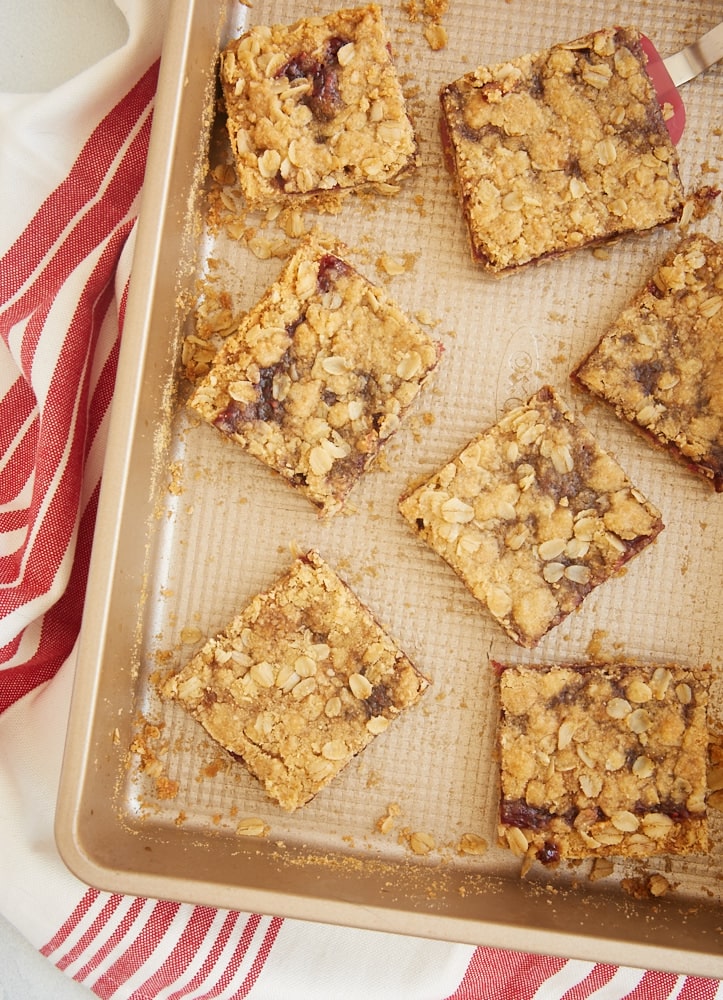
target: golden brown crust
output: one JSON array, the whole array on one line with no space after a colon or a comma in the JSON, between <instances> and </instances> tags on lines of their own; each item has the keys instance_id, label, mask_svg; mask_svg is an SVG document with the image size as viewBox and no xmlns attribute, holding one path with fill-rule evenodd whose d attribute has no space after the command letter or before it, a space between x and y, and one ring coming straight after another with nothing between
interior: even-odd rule
<instances>
[{"instance_id":1,"label":"golden brown crust","mask_svg":"<svg viewBox=\"0 0 723 1000\"><path fill-rule=\"evenodd\" d=\"M701 234L692 234L680 242L666 257L650 279L572 374L574 382L614 407L617 415L645 433L646 437L664 447L713 485L717 492L723 491L723 247Z\"/></svg>"},{"instance_id":2,"label":"golden brown crust","mask_svg":"<svg viewBox=\"0 0 723 1000\"><path fill-rule=\"evenodd\" d=\"M289 198L391 182L415 165L416 143L401 87L390 54L389 40L380 8L373 4L302 19L291 25L257 26L229 45L221 56L221 80L228 117L227 124L241 188L251 206L263 206Z\"/></svg>"},{"instance_id":3,"label":"golden brown crust","mask_svg":"<svg viewBox=\"0 0 723 1000\"><path fill-rule=\"evenodd\" d=\"M679 219L684 202L676 153L647 73L637 28L602 29L574 41L490 67L482 67L449 84L441 92L444 140L471 239L473 256L491 272L500 274L531 262Z\"/></svg>"},{"instance_id":4,"label":"golden brown crust","mask_svg":"<svg viewBox=\"0 0 723 1000\"><path fill-rule=\"evenodd\" d=\"M330 249L308 239L298 248L275 283L241 321L237 332L227 337L207 376L198 385L188 404L205 419L283 477L326 514L338 512L355 483L371 465L383 444L399 427L404 416L439 360L441 347L403 313L383 289L370 283L340 256L343 248Z\"/></svg>"},{"instance_id":5,"label":"golden brown crust","mask_svg":"<svg viewBox=\"0 0 723 1000\"><path fill-rule=\"evenodd\" d=\"M223 747L240 757L273 799L289 812L309 801L404 710L415 704L429 684L332 569L313 550L295 561L289 572L268 591L260 594L217 636L210 639L180 672L167 679L162 688L162 696L179 701Z\"/></svg>"},{"instance_id":6,"label":"golden brown crust","mask_svg":"<svg viewBox=\"0 0 723 1000\"><path fill-rule=\"evenodd\" d=\"M400 500L400 511L415 531L455 570L473 594L517 643L531 647L578 606L592 589L616 573L624 563L655 539L663 526L659 511L638 492L615 460L600 447L588 430L577 422L550 387L543 387L525 404L505 414L498 423L470 442L452 461Z\"/></svg>"},{"instance_id":7,"label":"golden brown crust","mask_svg":"<svg viewBox=\"0 0 723 1000\"><path fill-rule=\"evenodd\" d=\"M627 663L577 666L500 666L500 718L499 739L501 770L500 842L521 856L529 854L549 863L560 858L615 855L641 858L661 854L705 853L708 845L705 802L708 735L706 721L709 672L673 664L646 666Z\"/></svg>"}]
</instances>

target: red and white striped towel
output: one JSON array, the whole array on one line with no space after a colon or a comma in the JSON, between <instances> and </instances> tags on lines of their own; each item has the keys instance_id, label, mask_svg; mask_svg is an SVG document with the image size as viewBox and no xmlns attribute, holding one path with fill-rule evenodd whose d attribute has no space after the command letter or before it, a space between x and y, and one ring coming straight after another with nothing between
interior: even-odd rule
<instances>
[{"instance_id":1,"label":"red and white striped towel","mask_svg":"<svg viewBox=\"0 0 723 1000\"><path fill-rule=\"evenodd\" d=\"M0 911L55 965L100 997L121 1000L179 1000L183 998L349 998L535 1000L619 1000L708 1000L723 996L723 985L712 980L410 938L99 892L78 882L62 864L53 843L53 814L103 457L106 421L112 393L152 111L166 0L116 0L131 28L126 46L47 96L0 96L0 189L3 193L0 238L0 712Z\"/></svg>"}]
</instances>

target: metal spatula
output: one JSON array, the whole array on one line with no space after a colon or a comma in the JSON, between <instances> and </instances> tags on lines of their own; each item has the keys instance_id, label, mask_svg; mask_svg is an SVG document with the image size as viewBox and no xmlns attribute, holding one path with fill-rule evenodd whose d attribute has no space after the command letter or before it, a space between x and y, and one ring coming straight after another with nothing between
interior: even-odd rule
<instances>
[{"instance_id":1,"label":"metal spatula","mask_svg":"<svg viewBox=\"0 0 723 1000\"><path fill-rule=\"evenodd\" d=\"M673 112L666 123L673 142L677 143L682 135L685 124L685 109L677 88L700 74L723 58L723 22L712 29L695 42L663 59L648 37L643 36L642 41L643 47L648 59L647 70L653 82L661 105L669 104Z\"/></svg>"}]
</instances>

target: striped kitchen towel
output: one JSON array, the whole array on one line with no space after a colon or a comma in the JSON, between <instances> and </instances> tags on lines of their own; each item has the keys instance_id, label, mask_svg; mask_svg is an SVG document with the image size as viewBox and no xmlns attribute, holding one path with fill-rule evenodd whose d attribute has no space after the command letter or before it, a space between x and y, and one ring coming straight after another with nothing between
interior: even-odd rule
<instances>
[{"instance_id":1,"label":"striped kitchen towel","mask_svg":"<svg viewBox=\"0 0 723 1000\"><path fill-rule=\"evenodd\" d=\"M63 865L53 843L53 814L103 459L106 424L111 402L156 85L165 0L116 0L130 25L125 47L47 95L0 95L0 189L3 200L0 230L0 710L0 911L55 965L98 997L124 1000L169 1000L215 998L414 1000L498 1000L612 998L707 1000L723 996L721 984L712 980L379 933L102 892L81 884Z\"/></svg>"}]
</instances>

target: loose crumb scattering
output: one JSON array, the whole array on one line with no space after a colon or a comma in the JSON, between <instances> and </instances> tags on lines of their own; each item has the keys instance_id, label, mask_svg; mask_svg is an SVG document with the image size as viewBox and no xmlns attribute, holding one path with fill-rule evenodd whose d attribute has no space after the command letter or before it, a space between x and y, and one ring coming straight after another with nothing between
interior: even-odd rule
<instances>
[{"instance_id":1,"label":"loose crumb scattering","mask_svg":"<svg viewBox=\"0 0 723 1000\"><path fill-rule=\"evenodd\" d=\"M141 717L130 747L130 753L136 758L139 771L153 782L155 797L159 800L167 800L175 798L179 790L179 783L166 775L164 762L168 752L168 744L164 734L165 723L151 722Z\"/></svg>"},{"instance_id":2,"label":"loose crumb scattering","mask_svg":"<svg viewBox=\"0 0 723 1000\"><path fill-rule=\"evenodd\" d=\"M710 185L701 185L695 189L688 192L688 196L680 222L681 229L685 225L705 219L713 210L716 206L717 201L721 194L721 188Z\"/></svg>"},{"instance_id":3,"label":"loose crumb scattering","mask_svg":"<svg viewBox=\"0 0 723 1000\"><path fill-rule=\"evenodd\" d=\"M572 415L550 387L543 387L525 404L506 413L498 423L468 443L455 458L400 499L399 510L416 533L453 568L472 593L515 641L530 648L580 604L591 590L608 579L658 536L663 527L660 512L635 488L619 465Z\"/></svg>"},{"instance_id":4,"label":"loose crumb scattering","mask_svg":"<svg viewBox=\"0 0 723 1000\"><path fill-rule=\"evenodd\" d=\"M258 817L246 817L239 822L236 828L237 835L251 837L266 837L270 831L269 825L262 819Z\"/></svg>"},{"instance_id":5,"label":"loose crumb scattering","mask_svg":"<svg viewBox=\"0 0 723 1000\"><path fill-rule=\"evenodd\" d=\"M409 846L413 853L420 855L428 855L435 847L435 839L430 833L414 831L409 836Z\"/></svg>"},{"instance_id":6,"label":"loose crumb scattering","mask_svg":"<svg viewBox=\"0 0 723 1000\"><path fill-rule=\"evenodd\" d=\"M155 785L155 794L159 800L172 800L178 795L179 789L179 782L175 779L171 779L164 775L160 775L156 778Z\"/></svg>"},{"instance_id":7,"label":"loose crumb scattering","mask_svg":"<svg viewBox=\"0 0 723 1000\"><path fill-rule=\"evenodd\" d=\"M393 828L396 820L401 812L400 806L396 803L389 803L386 813L376 821L375 828L378 832L385 834L389 833Z\"/></svg>"},{"instance_id":8,"label":"loose crumb scattering","mask_svg":"<svg viewBox=\"0 0 723 1000\"><path fill-rule=\"evenodd\" d=\"M654 897L659 897L668 893L672 889L670 882L662 874L656 873L651 875L648 881L648 886L650 894Z\"/></svg>"},{"instance_id":9,"label":"loose crumb scattering","mask_svg":"<svg viewBox=\"0 0 723 1000\"><path fill-rule=\"evenodd\" d=\"M167 489L170 494L175 496L182 495L184 491L183 475L184 471L182 462L178 461L170 464L169 468L170 478Z\"/></svg>"},{"instance_id":10,"label":"loose crumb scattering","mask_svg":"<svg viewBox=\"0 0 723 1000\"><path fill-rule=\"evenodd\" d=\"M651 442L661 446L712 485L718 493L723 491L723 246L702 234L690 234L672 249L644 286L572 374L574 383L611 405L619 417L631 424Z\"/></svg>"},{"instance_id":11,"label":"loose crumb scattering","mask_svg":"<svg viewBox=\"0 0 723 1000\"><path fill-rule=\"evenodd\" d=\"M224 748L239 756L273 799L290 812L309 801L407 708L415 705L429 684L331 568L313 550L295 561L288 573L269 590L258 595L218 636L210 639L182 670L161 685L161 696L179 702Z\"/></svg>"},{"instance_id":12,"label":"loose crumb scattering","mask_svg":"<svg viewBox=\"0 0 723 1000\"><path fill-rule=\"evenodd\" d=\"M622 890L636 900L648 900L652 898L658 898L673 890L674 886L662 875L657 872L649 876L643 875L632 877L625 877L621 879L620 886Z\"/></svg>"},{"instance_id":13,"label":"loose crumb scattering","mask_svg":"<svg viewBox=\"0 0 723 1000\"><path fill-rule=\"evenodd\" d=\"M489 847L488 842L485 838L478 834L474 833L464 833L460 839L458 846L458 853L468 855L473 855L478 856L486 853Z\"/></svg>"},{"instance_id":14,"label":"loose crumb scattering","mask_svg":"<svg viewBox=\"0 0 723 1000\"><path fill-rule=\"evenodd\" d=\"M402 274L409 270L409 259L400 259L387 253L382 253L377 261L377 267L379 271L388 276L397 276Z\"/></svg>"},{"instance_id":15,"label":"loose crumb scattering","mask_svg":"<svg viewBox=\"0 0 723 1000\"><path fill-rule=\"evenodd\" d=\"M424 29L424 35L430 47L434 51L438 51L446 47L447 43L447 33L445 28L441 25L437 23L430 23Z\"/></svg>"},{"instance_id":16,"label":"loose crumb scattering","mask_svg":"<svg viewBox=\"0 0 723 1000\"><path fill-rule=\"evenodd\" d=\"M675 664L643 666L630 663L584 664L579 666L498 664L500 697L499 743L501 792L499 840L517 855L550 864L562 859L608 856L643 857L666 854L706 853L708 846L706 803L708 669L691 669Z\"/></svg>"},{"instance_id":17,"label":"loose crumb scattering","mask_svg":"<svg viewBox=\"0 0 723 1000\"><path fill-rule=\"evenodd\" d=\"M432 314L427 309L420 309L415 312L414 316L417 321L418 322L423 325L430 326L434 324L434 320Z\"/></svg>"},{"instance_id":18,"label":"loose crumb scattering","mask_svg":"<svg viewBox=\"0 0 723 1000\"><path fill-rule=\"evenodd\" d=\"M680 219L685 198L679 175L677 153L668 133L645 63L637 27L602 29L579 39L491 67L481 67L442 88L443 143L469 232L473 258L494 274L501 274L530 263Z\"/></svg>"},{"instance_id":19,"label":"loose crumb scattering","mask_svg":"<svg viewBox=\"0 0 723 1000\"><path fill-rule=\"evenodd\" d=\"M588 877L590 881L595 881L609 877L614 874L614 864L609 858L603 857L596 857L593 861L591 869Z\"/></svg>"},{"instance_id":20,"label":"loose crumb scattering","mask_svg":"<svg viewBox=\"0 0 723 1000\"><path fill-rule=\"evenodd\" d=\"M380 7L372 4L333 12L324 17L305 17L290 25L257 26L228 45L221 56L221 82L227 113L227 125L240 185L250 206L257 207L284 200L343 190L357 190L397 180L416 165L417 145L393 59L387 30Z\"/></svg>"},{"instance_id":21,"label":"loose crumb scattering","mask_svg":"<svg viewBox=\"0 0 723 1000\"><path fill-rule=\"evenodd\" d=\"M407 411L437 364L443 348L398 308L383 288L370 283L343 258L344 248L336 245L332 248L306 238L259 302L243 317L235 334L227 336L206 377L198 383L188 405L207 421L285 479L325 514L337 513L361 475L371 467L384 443L398 430Z\"/></svg>"},{"instance_id":22,"label":"loose crumb scattering","mask_svg":"<svg viewBox=\"0 0 723 1000\"><path fill-rule=\"evenodd\" d=\"M414 831L407 828L405 828L400 831L398 839L400 844L406 845L413 854L420 856L427 856L436 848L436 842L434 836L430 833L422 831Z\"/></svg>"},{"instance_id":23,"label":"loose crumb scattering","mask_svg":"<svg viewBox=\"0 0 723 1000\"><path fill-rule=\"evenodd\" d=\"M423 34L432 51L438 51L446 47L447 41L447 33L441 22L449 7L449 0L407 0L401 4L411 22L424 22Z\"/></svg>"}]
</instances>

